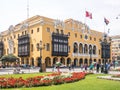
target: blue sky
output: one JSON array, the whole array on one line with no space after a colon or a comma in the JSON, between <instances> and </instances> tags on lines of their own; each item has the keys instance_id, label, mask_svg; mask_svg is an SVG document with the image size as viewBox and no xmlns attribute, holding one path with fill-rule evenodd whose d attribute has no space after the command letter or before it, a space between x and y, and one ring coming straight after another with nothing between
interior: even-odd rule
<instances>
[{"instance_id":1,"label":"blue sky","mask_svg":"<svg viewBox=\"0 0 120 90\"><path fill-rule=\"evenodd\" d=\"M104 21L104 17L105 17L110 21L109 25L105 26L105 31L107 32L109 28L110 30L110 35L120 35L120 15L118 19L115 18L120 14L120 0L29 0L29 17L31 17L37 15L45 16L50 18L64 20L70 18L74 18L72 19L78 20L84 23L85 21L85 11L88 11L92 13L93 19L86 18L86 22L91 29L96 30L102 32L104 32L104 25L105 25ZM0 0L0 32L1 32L8 29L10 25L15 25L24 20L27 19L27 0Z\"/></svg>"}]
</instances>

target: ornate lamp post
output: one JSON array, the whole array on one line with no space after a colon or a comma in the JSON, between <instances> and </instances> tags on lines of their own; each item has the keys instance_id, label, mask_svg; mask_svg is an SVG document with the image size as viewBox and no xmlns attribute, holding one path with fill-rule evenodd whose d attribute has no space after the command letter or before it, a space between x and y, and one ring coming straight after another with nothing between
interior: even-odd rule
<instances>
[{"instance_id":1,"label":"ornate lamp post","mask_svg":"<svg viewBox=\"0 0 120 90\"><path fill-rule=\"evenodd\" d=\"M45 66L42 62L42 50L45 49L45 43L42 47L42 41L40 41L40 45L36 45L36 48L40 50L40 57L39 62L40 66L39 64L40 67L39 72L44 72L45 70Z\"/></svg>"},{"instance_id":2,"label":"ornate lamp post","mask_svg":"<svg viewBox=\"0 0 120 90\"><path fill-rule=\"evenodd\" d=\"M110 57L110 51L111 39L108 41L107 36L107 34L104 34L103 40L100 41L101 45L101 52L102 50L101 54L103 54L101 56L104 61L103 64L104 62L104 73L108 73L106 66L107 61Z\"/></svg>"}]
</instances>

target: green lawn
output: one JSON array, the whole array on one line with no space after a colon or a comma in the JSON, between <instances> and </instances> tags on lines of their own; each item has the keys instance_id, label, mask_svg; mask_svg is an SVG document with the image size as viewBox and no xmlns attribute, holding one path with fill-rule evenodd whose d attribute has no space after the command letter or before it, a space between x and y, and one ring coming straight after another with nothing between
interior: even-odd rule
<instances>
[{"instance_id":1,"label":"green lawn","mask_svg":"<svg viewBox=\"0 0 120 90\"><path fill-rule=\"evenodd\" d=\"M86 76L86 78L77 82L64 84L58 85L46 86L34 87L30 88L32 87L28 88L23 88L9 89L3 89L6 90L120 90L120 82L118 81L105 80L101 79L97 79L96 77L101 75L96 74L98 75L90 75ZM27 74L24 74L25 79L27 76L31 76L29 77L34 76L39 74L29 74L31 75ZM13 75L15 76L11 75L14 77L17 77L21 75Z\"/></svg>"}]
</instances>

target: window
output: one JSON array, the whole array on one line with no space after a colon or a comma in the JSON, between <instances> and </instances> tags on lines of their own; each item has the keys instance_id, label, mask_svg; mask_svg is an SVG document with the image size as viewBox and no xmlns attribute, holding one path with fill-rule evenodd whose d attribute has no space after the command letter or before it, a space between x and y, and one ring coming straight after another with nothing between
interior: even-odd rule
<instances>
[{"instance_id":1,"label":"window","mask_svg":"<svg viewBox=\"0 0 120 90\"><path fill-rule=\"evenodd\" d=\"M16 35L14 35L14 40L16 37Z\"/></svg>"},{"instance_id":2,"label":"window","mask_svg":"<svg viewBox=\"0 0 120 90\"><path fill-rule=\"evenodd\" d=\"M94 38L94 41L96 41L96 38Z\"/></svg>"},{"instance_id":3,"label":"window","mask_svg":"<svg viewBox=\"0 0 120 90\"><path fill-rule=\"evenodd\" d=\"M68 32L68 36L70 36L70 32Z\"/></svg>"},{"instance_id":4,"label":"window","mask_svg":"<svg viewBox=\"0 0 120 90\"><path fill-rule=\"evenodd\" d=\"M50 28L48 26L47 28L47 32L50 32Z\"/></svg>"},{"instance_id":5,"label":"window","mask_svg":"<svg viewBox=\"0 0 120 90\"><path fill-rule=\"evenodd\" d=\"M63 31L64 30L61 30L61 34L64 34Z\"/></svg>"},{"instance_id":6,"label":"window","mask_svg":"<svg viewBox=\"0 0 120 90\"><path fill-rule=\"evenodd\" d=\"M92 40L92 37L90 37L90 40Z\"/></svg>"},{"instance_id":7,"label":"window","mask_svg":"<svg viewBox=\"0 0 120 90\"><path fill-rule=\"evenodd\" d=\"M56 29L56 33L58 34L59 33L59 29Z\"/></svg>"},{"instance_id":8,"label":"window","mask_svg":"<svg viewBox=\"0 0 120 90\"><path fill-rule=\"evenodd\" d=\"M89 36L85 35L85 39L88 39L88 37Z\"/></svg>"},{"instance_id":9,"label":"window","mask_svg":"<svg viewBox=\"0 0 120 90\"><path fill-rule=\"evenodd\" d=\"M81 40L82 39L82 35L80 35Z\"/></svg>"},{"instance_id":10,"label":"window","mask_svg":"<svg viewBox=\"0 0 120 90\"><path fill-rule=\"evenodd\" d=\"M33 34L33 30L31 30L31 34Z\"/></svg>"},{"instance_id":11,"label":"window","mask_svg":"<svg viewBox=\"0 0 120 90\"><path fill-rule=\"evenodd\" d=\"M48 42L46 45L46 50L49 51L50 51L50 44Z\"/></svg>"},{"instance_id":12,"label":"window","mask_svg":"<svg viewBox=\"0 0 120 90\"><path fill-rule=\"evenodd\" d=\"M26 32L25 30L25 34L26 36Z\"/></svg>"},{"instance_id":13,"label":"window","mask_svg":"<svg viewBox=\"0 0 120 90\"><path fill-rule=\"evenodd\" d=\"M16 49L14 46L14 52L15 54Z\"/></svg>"},{"instance_id":14,"label":"window","mask_svg":"<svg viewBox=\"0 0 120 90\"><path fill-rule=\"evenodd\" d=\"M64 52L67 52L68 50L67 51L67 47L68 46L64 45Z\"/></svg>"},{"instance_id":15,"label":"window","mask_svg":"<svg viewBox=\"0 0 120 90\"><path fill-rule=\"evenodd\" d=\"M31 44L31 52L33 52L33 44Z\"/></svg>"},{"instance_id":16,"label":"window","mask_svg":"<svg viewBox=\"0 0 120 90\"><path fill-rule=\"evenodd\" d=\"M18 37L19 39L19 35L18 33Z\"/></svg>"},{"instance_id":17,"label":"window","mask_svg":"<svg viewBox=\"0 0 120 90\"><path fill-rule=\"evenodd\" d=\"M75 37L77 38L77 33L75 33Z\"/></svg>"},{"instance_id":18,"label":"window","mask_svg":"<svg viewBox=\"0 0 120 90\"><path fill-rule=\"evenodd\" d=\"M56 49L56 44L54 44L54 51L58 51Z\"/></svg>"},{"instance_id":19,"label":"window","mask_svg":"<svg viewBox=\"0 0 120 90\"><path fill-rule=\"evenodd\" d=\"M37 51L39 51L39 43L37 43Z\"/></svg>"},{"instance_id":20,"label":"window","mask_svg":"<svg viewBox=\"0 0 120 90\"><path fill-rule=\"evenodd\" d=\"M39 32L39 28L37 28L37 32Z\"/></svg>"},{"instance_id":21,"label":"window","mask_svg":"<svg viewBox=\"0 0 120 90\"><path fill-rule=\"evenodd\" d=\"M24 35L24 32L22 32L22 35Z\"/></svg>"},{"instance_id":22,"label":"window","mask_svg":"<svg viewBox=\"0 0 120 90\"><path fill-rule=\"evenodd\" d=\"M12 39L12 36L10 36L10 39Z\"/></svg>"}]
</instances>

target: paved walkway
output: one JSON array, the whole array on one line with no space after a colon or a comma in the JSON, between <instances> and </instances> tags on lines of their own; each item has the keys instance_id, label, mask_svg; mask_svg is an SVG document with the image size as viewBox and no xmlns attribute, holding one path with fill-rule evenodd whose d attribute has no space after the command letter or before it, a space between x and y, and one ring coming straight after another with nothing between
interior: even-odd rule
<instances>
[{"instance_id":1,"label":"paved walkway","mask_svg":"<svg viewBox=\"0 0 120 90\"><path fill-rule=\"evenodd\" d=\"M13 72L15 68L0 68L0 75L9 74L13 74ZM23 69L23 67L20 71L21 74L21 72L28 73L39 73L39 69L41 68L37 67L35 68L27 69ZM70 71L69 70L68 68L60 68L60 71L63 72L79 72L84 70L79 69L81 68L75 68L73 71L73 69ZM57 72L56 68L55 70L52 68L48 68L47 67L46 72ZM109 74L120 74L120 72L118 71L109 71ZM94 72L96 75L96 70L95 69ZM101 74L99 73L97 73L97 74ZM88 71L89 71L89 70L88 69Z\"/></svg>"},{"instance_id":2,"label":"paved walkway","mask_svg":"<svg viewBox=\"0 0 120 90\"><path fill-rule=\"evenodd\" d=\"M102 79L111 80L120 81L120 78L118 78L110 76L99 76L96 78Z\"/></svg>"}]
</instances>

